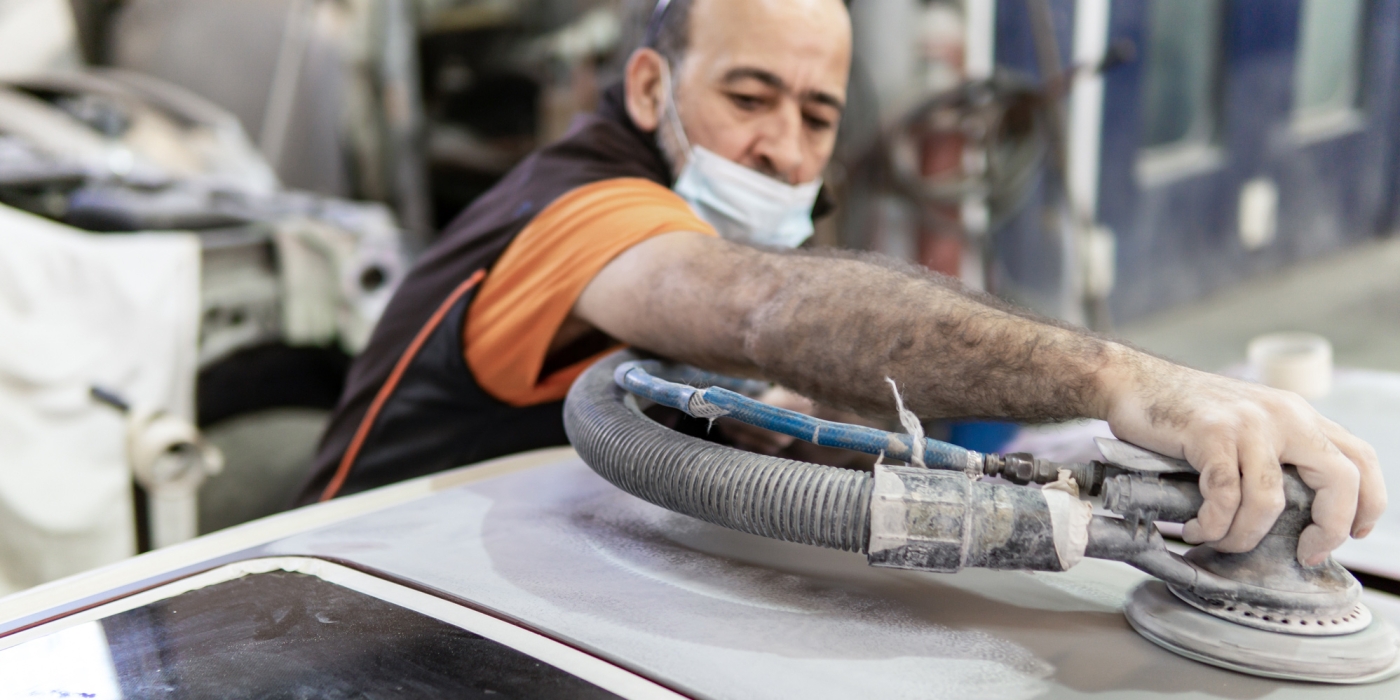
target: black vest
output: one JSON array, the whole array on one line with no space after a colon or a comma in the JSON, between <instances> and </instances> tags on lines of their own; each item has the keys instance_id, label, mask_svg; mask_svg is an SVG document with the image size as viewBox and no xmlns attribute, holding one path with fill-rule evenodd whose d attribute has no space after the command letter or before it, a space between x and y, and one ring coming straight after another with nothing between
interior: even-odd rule
<instances>
[{"instance_id":1,"label":"black vest","mask_svg":"<svg viewBox=\"0 0 1400 700\"><path fill-rule=\"evenodd\" d=\"M567 444L562 422L562 401L517 408L493 398L480 387L465 360L463 334L468 309L484 276L533 217L561 196L583 185L614 178L642 178L670 187L670 173L651 135L638 130L623 110L621 85L608 90L597 113L580 118L563 139L529 156L462 213L415 265L384 312L364 353L353 362L343 394L331 420L298 503L315 502L335 480L337 496L522 451ZM565 356L587 357L584 353L601 349L596 335ZM348 472L341 467L351 451Z\"/></svg>"}]
</instances>

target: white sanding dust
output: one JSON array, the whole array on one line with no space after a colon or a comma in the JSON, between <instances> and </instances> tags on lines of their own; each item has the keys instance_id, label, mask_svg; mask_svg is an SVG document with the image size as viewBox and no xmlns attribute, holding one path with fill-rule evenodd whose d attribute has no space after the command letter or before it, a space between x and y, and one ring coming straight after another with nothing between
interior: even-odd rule
<instances>
[{"instance_id":1,"label":"white sanding dust","mask_svg":"<svg viewBox=\"0 0 1400 700\"><path fill-rule=\"evenodd\" d=\"M685 693L708 697L761 698L1028 698L1043 694L1056 668L1027 646L972 624L967 615L988 601L967 590L940 585L936 579L868 567L863 556L744 535L666 511L619 491L576 461L483 482L278 544L275 550L343 558L445 591L454 591L482 605L548 630L571 643L629 667L649 669Z\"/></svg>"},{"instance_id":2,"label":"white sanding dust","mask_svg":"<svg viewBox=\"0 0 1400 700\"><path fill-rule=\"evenodd\" d=\"M800 562L817 558L825 569L835 562L865 577L873 573L861 556L784 543L734 532L652 506L599 481L577 480L565 487L536 490L532 497L547 501L544 508L527 507L503 493L484 525L487 542L505 541L491 534L506 531L549 546L545 556L526 561L502 551L491 552L497 573L544 599L568 601L573 611L587 611L588 626L621 625L632 635L666 637L665 644L697 645L695 660L722 655L735 696L752 696L753 687L742 680L772 674L776 666L786 666L813 684L798 694L778 693L774 696L846 697L859 686L853 679L885 686L887 697L1032 697L1054 669L1026 648L984 632L943 625L934 617L830 577L806 572ZM547 560L569 572L538 565Z\"/></svg>"}]
</instances>

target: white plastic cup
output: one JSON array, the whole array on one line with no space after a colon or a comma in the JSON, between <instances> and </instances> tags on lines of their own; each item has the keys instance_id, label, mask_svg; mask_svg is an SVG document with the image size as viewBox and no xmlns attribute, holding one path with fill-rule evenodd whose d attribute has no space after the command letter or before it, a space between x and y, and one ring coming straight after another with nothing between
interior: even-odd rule
<instances>
[{"instance_id":1,"label":"white plastic cup","mask_svg":"<svg viewBox=\"0 0 1400 700\"><path fill-rule=\"evenodd\" d=\"M1289 332L1261 335L1250 341L1247 353L1249 362L1262 383L1268 386L1294 392L1309 400L1321 399L1332 390L1333 349L1327 338L1311 333Z\"/></svg>"}]
</instances>

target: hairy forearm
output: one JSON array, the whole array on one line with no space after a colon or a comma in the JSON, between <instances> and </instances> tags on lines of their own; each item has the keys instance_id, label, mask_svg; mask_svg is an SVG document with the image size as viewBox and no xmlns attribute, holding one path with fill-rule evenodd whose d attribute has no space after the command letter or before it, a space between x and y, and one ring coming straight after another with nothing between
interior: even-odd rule
<instances>
[{"instance_id":1,"label":"hairy forearm","mask_svg":"<svg viewBox=\"0 0 1400 700\"><path fill-rule=\"evenodd\" d=\"M967 416L999 417L1035 421L1101 414L1098 373L1109 363L1112 349L1100 339L1016 315L975 300L933 276L897 272L865 261L779 256L770 262L786 280L754 310L754 321L745 340L745 352L763 374L821 400L836 401L859 412L893 408L885 376L894 378L914 411L925 418Z\"/></svg>"},{"instance_id":2,"label":"hairy forearm","mask_svg":"<svg viewBox=\"0 0 1400 700\"><path fill-rule=\"evenodd\" d=\"M623 263L628 280L608 298L628 308L631 316L619 322L606 319L597 325L622 340L669 357L722 371L759 374L822 402L869 415L892 413L893 403L884 377L894 377L911 408L925 418L963 416L999 417L1035 421L1106 415L1104 370L1133 357L1133 352L1098 337L1043 321L964 291L950 279L877 258L765 252L712 240L689 241L690 249Z\"/></svg>"}]
</instances>

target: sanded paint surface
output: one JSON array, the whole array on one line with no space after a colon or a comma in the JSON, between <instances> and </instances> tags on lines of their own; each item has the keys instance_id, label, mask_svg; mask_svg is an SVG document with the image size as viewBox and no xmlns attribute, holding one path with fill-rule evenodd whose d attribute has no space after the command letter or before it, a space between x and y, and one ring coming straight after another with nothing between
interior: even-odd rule
<instances>
[{"instance_id":1,"label":"sanded paint surface","mask_svg":"<svg viewBox=\"0 0 1400 700\"><path fill-rule=\"evenodd\" d=\"M806 697L1013 698L1085 696L1203 698L1369 698L1400 694L1400 679L1364 687L1328 687L1255 678L1206 666L1164 651L1132 632L1121 612L1126 595L1145 576L1124 565L1089 559L1065 574L969 570L948 575L871 568L862 556L770 540L727 530L661 509L619 492L573 458L552 465L486 480L272 544L269 553L320 555L344 560L475 602L688 693L704 697ZM1394 617L1400 606L1382 594L1367 594L1376 613Z\"/></svg>"}]
</instances>

